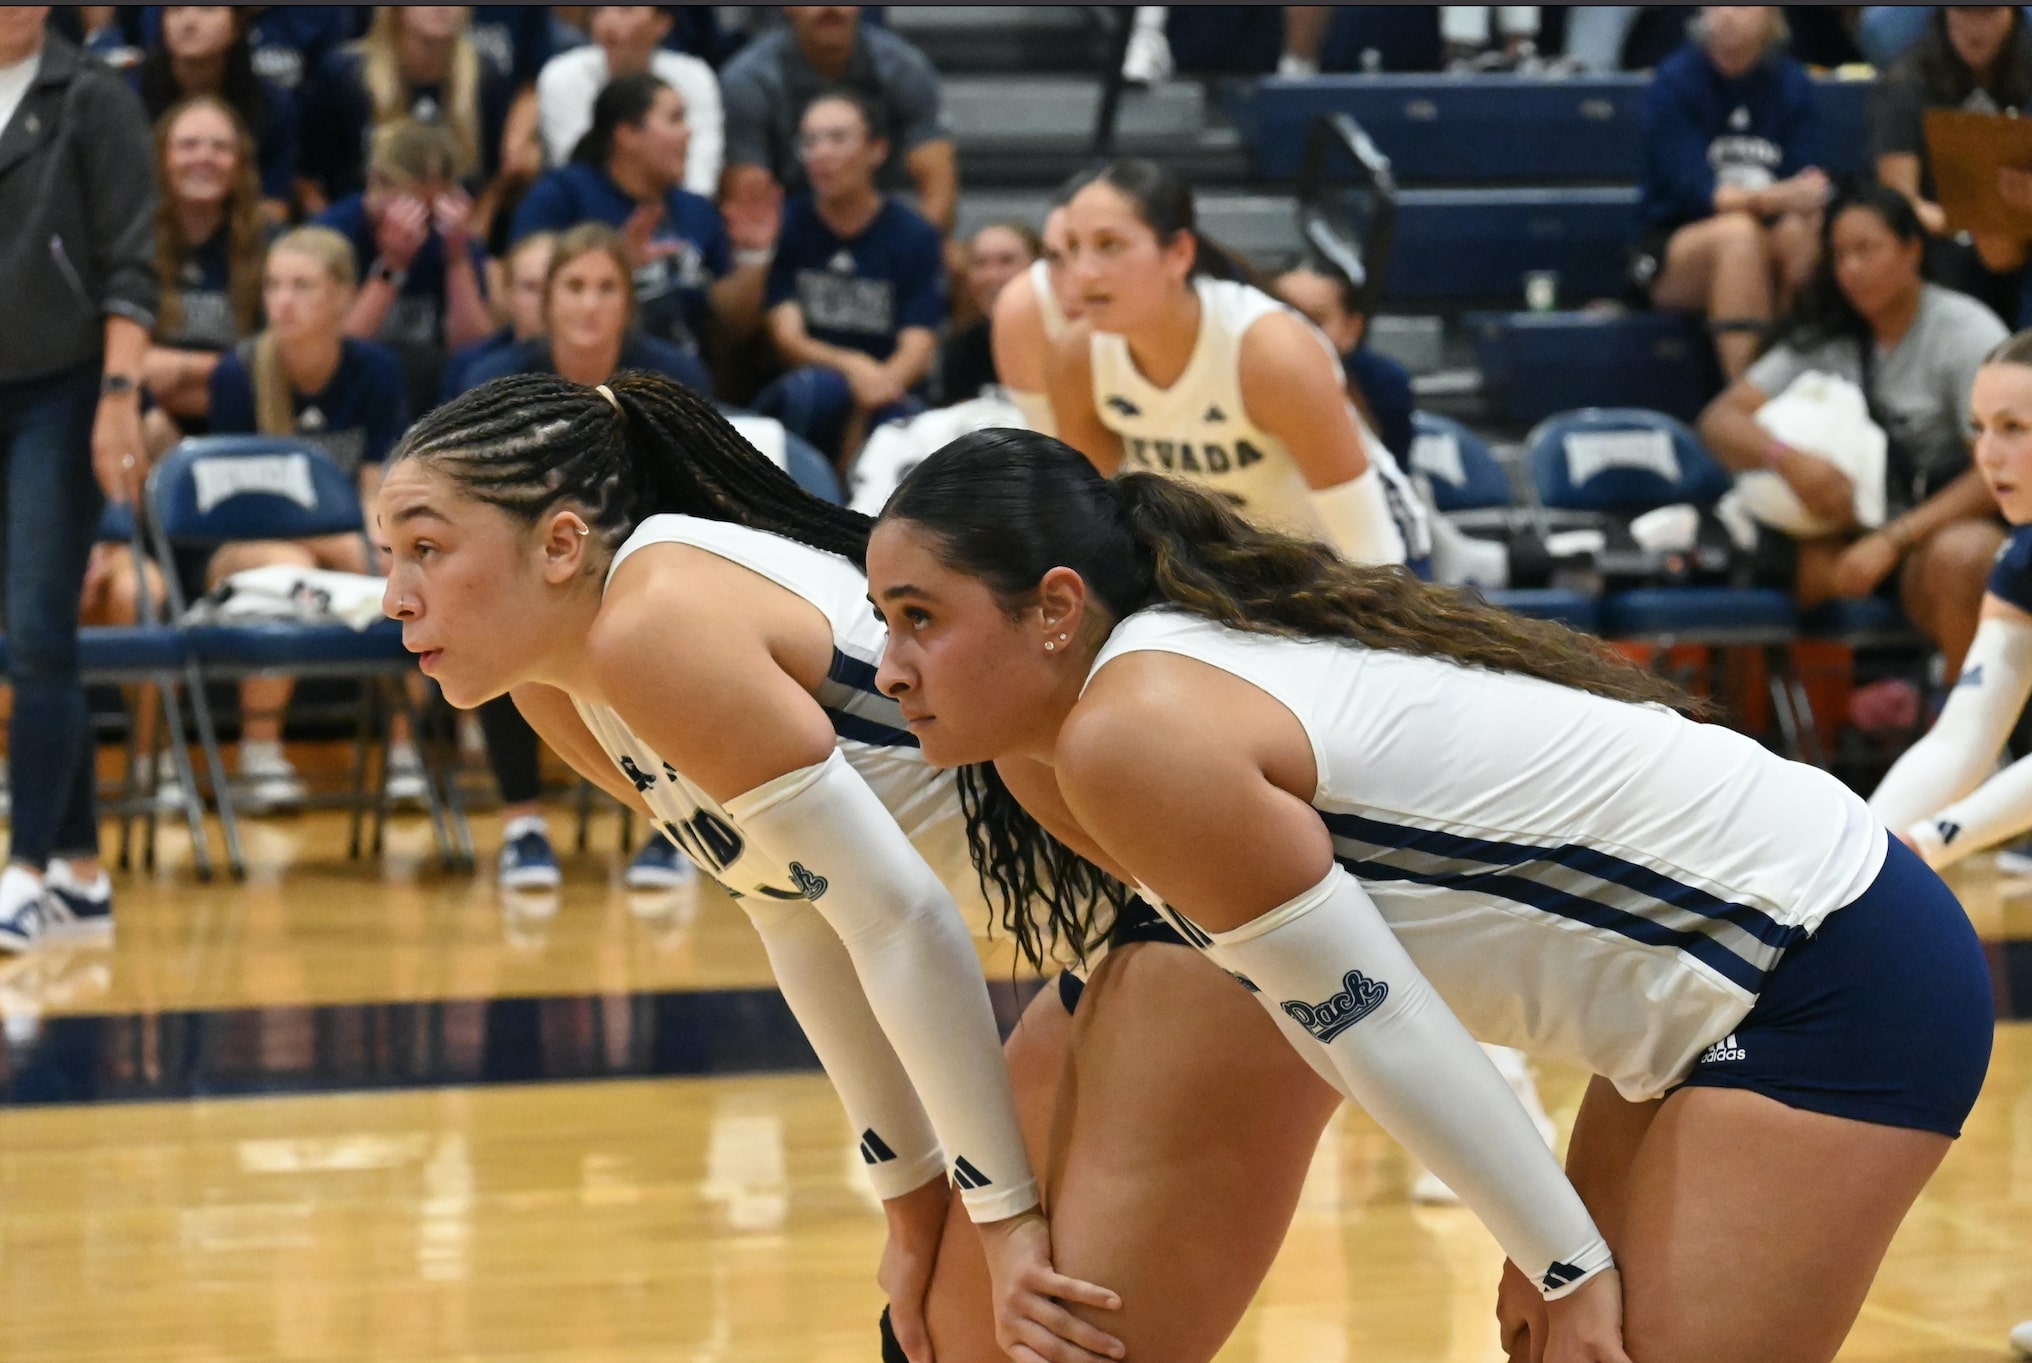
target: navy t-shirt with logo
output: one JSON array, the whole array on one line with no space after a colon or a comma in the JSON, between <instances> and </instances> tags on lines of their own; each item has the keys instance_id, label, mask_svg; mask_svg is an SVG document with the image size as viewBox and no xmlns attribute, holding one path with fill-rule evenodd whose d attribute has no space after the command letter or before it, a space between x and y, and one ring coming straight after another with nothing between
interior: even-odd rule
<instances>
[{"instance_id":1,"label":"navy t-shirt with logo","mask_svg":"<svg viewBox=\"0 0 2032 1363\"><path fill-rule=\"evenodd\" d=\"M349 46L332 51L324 59L302 104L302 173L319 183L330 201L363 190L374 125L374 104L362 81L361 55ZM482 60L477 95L479 125L476 131L476 150L480 163L473 181L482 183L497 174L502 133L516 93L512 76ZM408 115L422 122L448 124L446 92L441 84L411 85Z\"/></svg>"},{"instance_id":2,"label":"navy t-shirt with logo","mask_svg":"<svg viewBox=\"0 0 2032 1363\"><path fill-rule=\"evenodd\" d=\"M705 198L676 187L665 197L663 217L650 241L668 253L634 271L638 324L646 334L694 348L709 314L708 288L731 269L731 246L717 207ZM620 229L639 206L601 167L576 163L548 171L536 181L515 211L510 236L511 243L538 231L562 232L581 222L597 221Z\"/></svg>"},{"instance_id":3,"label":"navy t-shirt with logo","mask_svg":"<svg viewBox=\"0 0 2032 1363\"><path fill-rule=\"evenodd\" d=\"M891 198L866 228L851 240L839 237L822 221L810 195L801 195L788 202L767 284L767 307L789 301L798 303L806 332L814 339L885 360L895 351L898 334L906 327L939 328L946 313L944 256L940 236L929 222Z\"/></svg>"},{"instance_id":4,"label":"navy t-shirt with logo","mask_svg":"<svg viewBox=\"0 0 2032 1363\"><path fill-rule=\"evenodd\" d=\"M2022 611L2032 614L2032 524L2013 528L1997 556L1987 586L1988 592Z\"/></svg>"},{"instance_id":5,"label":"navy t-shirt with logo","mask_svg":"<svg viewBox=\"0 0 2032 1363\"><path fill-rule=\"evenodd\" d=\"M384 462L409 423L403 364L394 352L376 343L346 337L342 342L341 361L322 391L311 394L291 392L297 436L323 449L350 475L363 464ZM252 373L251 341L223 355L212 375L210 429L215 434L257 434L256 403Z\"/></svg>"},{"instance_id":6,"label":"navy t-shirt with logo","mask_svg":"<svg viewBox=\"0 0 2032 1363\"><path fill-rule=\"evenodd\" d=\"M445 252L444 242L434 227L409 266L397 298L385 315L377 339L393 344L440 347L444 346ZM362 195L354 194L335 204L314 219L316 225L328 227L346 237L353 247L357 273L363 284L378 253ZM478 239L468 238L467 247L480 291L485 292L484 250Z\"/></svg>"},{"instance_id":7,"label":"navy t-shirt with logo","mask_svg":"<svg viewBox=\"0 0 2032 1363\"><path fill-rule=\"evenodd\" d=\"M188 350L217 351L229 349L241 338L230 295L229 228L221 227L212 237L183 256L174 282L179 303L173 326L155 338L162 345Z\"/></svg>"},{"instance_id":8,"label":"navy t-shirt with logo","mask_svg":"<svg viewBox=\"0 0 2032 1363\"><path fill-rule=\"evenodd\" d=\"M1783 54L1771 54L1739 78L1723 77L1699 46L1688 44L1659 65L1646 97L1641 219L1649 230L1669 229L1711 216L1716 188L1725 185L1756 191L1811 166L1822 164L1821 127L1811 79L1799 62Z\"/></svg>"}]
</instances>

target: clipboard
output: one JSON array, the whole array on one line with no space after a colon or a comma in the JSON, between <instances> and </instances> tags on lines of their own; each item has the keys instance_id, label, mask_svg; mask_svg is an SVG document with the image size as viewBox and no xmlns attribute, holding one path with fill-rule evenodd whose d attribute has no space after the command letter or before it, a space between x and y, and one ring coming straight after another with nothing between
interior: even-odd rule
<instances>
[{"instance_id":1,"label":"clipboard","mask_svg":"<svg viewBox=\"0 0 2032 1363\"><path fill-rule=\"evenodd\" d=\"M2005 233L2032 238L2032 213L2021 212L2005 202L1998 189L1998 171L2006 166L2032 171L2032 118L1931 108L1924 113L1924 126L1937 198L1945 213L1949 230L1985 233Z\"/></svg>"}]
</instances>

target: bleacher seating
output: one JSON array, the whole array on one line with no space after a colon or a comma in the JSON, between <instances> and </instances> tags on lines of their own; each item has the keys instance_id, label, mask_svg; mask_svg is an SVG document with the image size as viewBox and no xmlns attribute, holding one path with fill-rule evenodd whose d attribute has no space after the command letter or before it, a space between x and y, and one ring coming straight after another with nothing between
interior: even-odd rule
<instances>
[{"instance_id":1,"label":"bleacher seating","mask_svg":"<svg viewBox=\"0 0 2032 1363\"><path fill-rule=\"evenodd\" d=\"M1270 78L1229 89L1225 105L1243 137L1259 176L1287 181L1297 174L1307 131L1316 116L1340 112L1352 114L1389 158L1401 184L1609 184L1634 182L1641 174L1643 101L1649 75L1629 74L1575 78L1487 75L1468 79L1440 74L1393 75L1327 75L1301 80ZM1816 82L1831 176L1865 169L1869 81L1822 79Z\"/></svg>"},{"instance_id":2,"label":"bleacher seating","mask_svg":"<svg viewBox=\"0 0 2032 1363\"><path fill-rule=\"evenodd\" d=\"M1520 300L1525 271L1557 272L1563 301L1614 296L1623 292L1624 249L1636 237L1644 77L1630 75L1578 81L1515 77L1333 77L1311 82L1268 80L1230 105L1262 176L1287 179L1296 173L1307 126L1322 112L1350 112L1388 158L1400 186L1398 242L1383 296L1389 302L1455 302L1468 299ZM1847 175L1865 168L1868 81L1817 81L1832 175Z\"/></svg>"}]
</instances>

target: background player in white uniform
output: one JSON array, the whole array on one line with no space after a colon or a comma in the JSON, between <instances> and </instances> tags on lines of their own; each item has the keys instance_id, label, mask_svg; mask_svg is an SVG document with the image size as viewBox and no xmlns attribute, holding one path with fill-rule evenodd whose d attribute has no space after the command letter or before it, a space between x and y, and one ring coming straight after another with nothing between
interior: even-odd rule
<instances>
[{"instance_id":1,"label":"background player in white uniform","mask_svg":"<svg viewBox=\"0 0 2032 1363\"><path fill-rule=\"evenodd\" d=\"M1380 441L1366 436L1345 392L1339 360L1324 337L1293 309L1237 278L1232 261L1195 235L1192 193L1180 176L1147 160L1116 160L1072 195L1067 207L1067 260L1086 313L1064 333L1053 352L1047 383L1059 434L1109 475L1123 469L1156 472L1202 484L1226 497L1255 522L1330 543L1357 562L1419 562L1431 552L1423 510Z\"/></svg>"},{"instance_id":2,"label":"background player in white uniform","mask_svg":"<svg viewBox=\"0 0 2032 1363\"><path fill-rule=\"evenodd\" d=\"M1008 282L997 301L990 335L997 375L1010 398L1023 413L1028 427L1046 434L1057 434L1047 385L1050 351L1083 309L1066 261L1067 201L1091 176L1083 173L1068 181L1055 195L1041 232L1043 253L1025 272Z\"/></svg>"},{"instance_id":3,"label":"background player in white uniform","mask_svg":"<svg viewBox=\"0 0 2032 1363\"><path fill-rule=\"evenodd\" d=\"M1571 1143L1570 1172L1621 1263L1628 1355L1637 1359L1827 1363L1841 1346L1895 1228L1948 1148L1980 1089L1994 1027L1983 951L1948 889L1831 777L1673 712L1673 689L1580 636L1250 526L1213 497L1160 476L1101 479L1077 453L1047 438L1005 430L966 437L918 466L887 506L869 546L869 587L891 626L879 680L937 764L992 760L1044 828L1166 904L1173 925L1310 1036L1293 1039L1477 1209L1513 1261L1498 1308L1513 1358L1621 1357L1610 1274L1545 1307L1527 1289L1580 1279L1600 1262L1552 1256L1509 1216L1536 1141L1477 1147L1473 1114L1514 1129L1522 1115L1445 1005L1483 1037L1587 1065L1595 1074ZM1430 1126L1400 1104L1391 1076L1417 1083L1455 1119Z\"/></svg>"},{"instance_id":4,"label":"background player in white uniform","mask_svg":"<svg viewBox=\"0 0 2032 1363\"><path fill-rule=\"evenodd\" d=\"M1998 555L1982 604L1979 625L1959 677L1934 728L1898 760L1871 798L1871 808L1931 865L1940 869L1971 853L2009 840L2032 828L2032 758L2024 758L1997 772L1995 766L2032 693L2032 332L2020 332L1993 351L1975 377L1970 404L1974 433L1974 463L2014 529Z\"/></svg>"},{"instance_id":5,"label":"background player in white uniform","mask_svg":"<svg viewBox=\"0 0 2032 1363\"><path fill-rule=\"evenodd\" d=\"M955 901L984 918L983 887L967 856L964 782L923 762L894 705L871 690L884 629L869 608L859 563L870 521L806 497L691 394L645 374L614 380L614 399L543 376L503 380L429 416L398 450L378 521L395 554L387 605L456 705L510 688L539 730L580 771L649 816L735 892L761 932L780 982L853 1117L892 1226L882 1277L895 1309L884 1356L960 1362L1006 1356L1000 1334L1033 1341L1045 1358L1091 1363L1093 1355L1010 1322L1010 1293L994 1293L979 1241L944 1195L939 1146L912 1091L923 1090L952 1167L973 1215L1019 1180L1012 1151L982 1156L983 1126L1006 1099L991 1031L978 1036L979 961L953 930ZM1054 1217L1069 1200L1113 1232L1156 1243L1194 1237L1172 1260L1181 1282L1212 1265L1219 1279L1169 1309L1210 1356L1238 1319L1276 1254L1320 1133L1339 1100L1288 1047L1262 1012L1193 951L1141 945L1137 917L1108 922L1126 895L1068 852L1045 876L1071 910L1064 922L1034 923L1027 886L1001 885L1002 921L1037 958L1048 930L1076 948L1097 930L1117 944L1118 968L1071 1015L1069 983L1036 997L1006 1049L1024 1139L1039 1170L1068 1067L1105 1085L1063 1123L1076 1145L1107 1144L1112 1131L1157 1130L1142 1155L1179 1145L1181 1158L1111 1169L1096 1190L1063 1180L1049 1187ZM1071 1319L1041 1298L1064 1294L1035 1261L1015 1307L1050 1326ZM851 848L838 846L838 819L811 790L859 798ZM957 1120L933 1089L955 1069L974 1092ZM1135 1006L1152 989L1190 1013L1182 1024ZM1059 1255L1082 1250L1076 1221L1052 1227ZM1154 1065L1145 1058L1160 1037L1180 1053ZM915 957L914 974L898 980L889 953ZM1254 1171L1247 1183L1225 1176L1239 1159Z\"/></svg>"}]
</instances>

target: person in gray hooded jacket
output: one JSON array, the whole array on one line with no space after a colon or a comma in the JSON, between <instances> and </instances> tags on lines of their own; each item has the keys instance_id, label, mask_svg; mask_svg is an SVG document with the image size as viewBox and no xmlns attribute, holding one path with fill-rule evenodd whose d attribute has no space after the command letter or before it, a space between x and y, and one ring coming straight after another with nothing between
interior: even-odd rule
<instances>
[{"instance_id":1,"label":"person in gray hooded jacket","mask_svg":"<svg viewBox=\"0 0 2032 1363\"><path fill-rule=\"evenodd\" d=\"M110 887L98 862L92 734L76 658L79 603L90 549L105 500L133 503L146 471L140 416L139 378L158 299L151 250L155 191L151 134L138 98L119 77L46 28L47 7L0 7L0 279L0 472L5 491L5 602L9 676L15 692L7 758L13 805L8 865L0 875L0 951L25 951L48 929L111 929Z\"/></svg>"}]
</instances>

